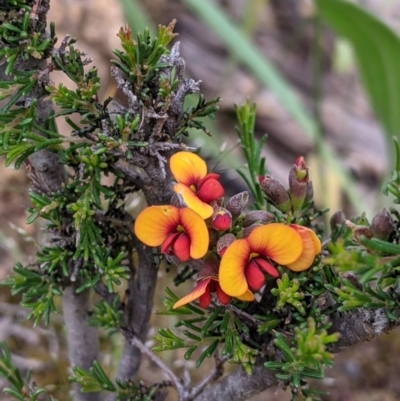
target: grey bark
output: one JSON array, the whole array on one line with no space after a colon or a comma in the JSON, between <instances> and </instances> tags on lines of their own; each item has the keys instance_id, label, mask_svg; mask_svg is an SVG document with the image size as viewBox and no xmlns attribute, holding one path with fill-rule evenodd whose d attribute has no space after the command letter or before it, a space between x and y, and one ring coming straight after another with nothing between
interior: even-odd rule
<instances>
[{"instance_id":1,"label":"grey bark","mask_svg":"<svg viewBox=\"0 0 400 401\"><path fill-rule=\"evenodd\" d=\"M72 367L80 367L86 370L89 370L94 360L98 359L98 352L99 344L97 328L89 326L88 321L88 313L91 309L91 294L88 290L76 295L76 288L73 284L64 290L62 299L63 311L65 321L68 346L69 359ZM76 401L96 401L102 398L99 393L82 393L77 385L75 387Z\"/></svg>"},{"instance_id":2,"label":"grey bark","mask_svg":"<svg viewBox=\"0 0 400 401\"><path fill-rule=\"evenodd\" d=\"M196 401L219 401L223 400L236 401L241 401L248 400L251 396L259 393L270 387L278 384L278 381L275 377L275 373L263 367L263 364L259 364L254 367L251 375L249 375L241 368L238 369L233 373L223 378L219 381L206 389L193 400Z\"/></svg>"},{"instance_id":3,"label":"grey bark","mask_svg":"<svg viewBox=\"0 0 400 401\"><path fill-rule=\"evenodd\" d=\"M63 299L63 308L70 360L71 366L78 366L88 369L97 357L98 351L98 336L97 329L88 326L88 317L87 312L90 308L90 295L88 291L76 295L74 286L69 286L64 290ZM58 155L46 149L43 149L31 155L27 162L28 174L32 180L32 188L40 188L47 193L60 191L67 180L67 175L64 167L60 164ZM36 111L39 126L43 124L53 109L52 101L46 100L45 85L49 83L48 74L42 73L40 79L24 100L27 107L34 98L38 100ZM27 61L17 60L14 68L23 71L45 70L47 63L46 59L39 60L31 56ZM50 0L44 0L37 2L36 12L38 19L38 24L46 24L48 11L50 7ZM76 401L94 401L99 400L99 394L83 394L77 389ZM12 78L4 75L5 63L0 68L0 77L6 80Z\"/></svg>"}]
</instances>

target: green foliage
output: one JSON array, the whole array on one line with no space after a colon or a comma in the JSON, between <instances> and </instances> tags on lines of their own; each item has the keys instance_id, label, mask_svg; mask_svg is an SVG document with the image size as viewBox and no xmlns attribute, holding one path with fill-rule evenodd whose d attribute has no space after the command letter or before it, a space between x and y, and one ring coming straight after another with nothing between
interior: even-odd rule
<instances>
[{"instance_id":1,"label":"green foliage","mask_svg":"<svg viewBox=\"0 0 400 401\"><path fill-rule=\"evenodd\" d=\"M392 136L398 136L400 131L400 116L397 109L400 99L400 79L397 68L400 64L400 39L393 31L378 19L355 4L344 0L315 0L319 16L342 36L351 42L357 58L361 75L375 111L382 123L390 141Z\"/></svg>"},{"instance_id":2,"label":"green foliage","mask_svg":"<svg viewBox=\"0 0 400 401\"><path fill-rule=\"evenodd\" d=\"M90 392L95 392L106 391L115 393L117 401L127 400L132 401L151 401L159 388L163 386L163 383L158 383L150 386L146 386L142 383L137 384L130 381L121 381L117 380L114 384L109 378L101 366L97 361L94 361L92 366L88 372L81 368L77 367L73 368L74 375L70 377L70 381L80 384L81 391L85 393Z\"/></svg>"},{"instance_id":3,"label":"green foliage","mask_svg":"<svg viewBox=\"0 0 400 401\"><path fill-rule=\"evenodd\" d=\"M282 309L286 304L290 304L294 306L298 311L301 315L305 315L305 310L300 300L304 299L304 293L299 292L300 285L299 280L295 279L290 280L288 274L284 273L282 276L282 278L277 280L277 288L272 289L271 293L277 297L276 309Z\"/></svg>"},{"instance_id":4,"label":"green foliage","mask_svg":"<svg viewBox=\"0 0 400 401\"><path fill-rule=\"evenodd\" d=\"M261 152L267 138L265 134L260 141L256 141L254 129L255 127L256 105L248 101L241 106L235 106L236 115L239 125L236 129L247 164L246 167L246 173L242 170L237 170L246 183L255 200L255 208L262 209L265 207L265 199L259 183L258 177L266 174L265 158L261 156Z\"/></svg>"},{"instance_id":5,"label":"green foliage","mask_svg":"<svg viewBox=\"0 0 400 401\"><path fill-rule=\"evenodd\" d=\"M178 47L168 48L175 36L173 29L175 22L158 28L157 35L151 38L148 28L134 37L129 29L123 27L118 34L123 50L115 50L112 73L127 101L127 107L116 103L111 107L112 98L101 100L98 94L101 84L96 67L84 71L89 61L75 46L76 39L67 37L57 49L53 25L49 38L43 39L44 26L35 30L28 17L31 10L26 1L15 0L7 3L23 9L14 20L2 22L0 35L3 46L0 56L5 58L10 81L0 82L0 99L6 101L0 119L0 153L18 168L33 153L45 148L56 154L68 172L65 182L55 191L31 171L33 186L30 195L32 203L27 221L31 223L40 217L45 221L49 241L36 252L36 262L27 266L17 264L12 275L1 284L9 286L13 294L22 294L22 305L33 310L29 315L37 325L42 319L48 324L52 313L56 312L54 300L70 282L77 283L78 292L103 286L110 293L95 306L91 314L91 324L105 329L111 334L119 330L123 322L123 306L114 289L134 274L138 257L133 253L132 219L125 209L126 196L165 181L165 163L172 149L186 146L179 144L193 127L209 134L202 117L212 117L218 108L218 99L207 101L201 93L191 107L183 108L185 95L199 91L196 82L184 78L184 68L176 60L179 56ZM173 310L178 297L168 289L164 314L175 316L175 328L158 329L154 351L185 349L185 359L195 358L197 368L207 358L220 353L241 366L250 374L257 355L263 356L265 347L274 348L282 358L265 364L267 368L277 371L277 377L292 388L293 394L314 395L304 384L307 378L324 378L324 368L332 365L332 357L326 348L338 339L336 334L327 334L329 316L358 308L385 308L390 319L397 319L400 301L397 291L399 285L400 253L399 239L400 215L392 210L395 219L393 232L387 241L356 233L368 231L370 225L361 217L353 221L355 228L337 227L324 254L324 259L317 257L309 270L297 274L277 265L282 278L268 281L260 302L245 303L233 298L231 305L225 306L214 302L205 310L192 304ZM315 124L304 111L285 82L257 51L249 40L234 32L230 23L210 2L204 0L201 7L213 11L209 22L230 45L231 51L249 66L261 81L274 89L287 108L314 140L318 140ZM267 136L255 140L256 106L248 101L235 109L239 125L237 131L249 172L239 171L255 199L254 207L263 210L269 207L257 178L266 173L265 159L260 155ZM78 383L83 392L113 392L117 400L150 401L163 383L147 386L141 383L112 381L97 361L88 372L76 366L71 381ZM0 349L0 372L14 386L6 391L17 399L34 401L45 392L22 378L12 363L9 351L4 345ZM314 221L326 211L314 209L313 201L300 194L301 205L293 212L271 214L273 221L299 224L314 229L322 237L323 231ZM33 71L14 71L16 59L50 58L49 66ZM400 148L396 141L397 163L392 179L384 188L400 202ZM55 70L63 72L75 84L74 88L50 85L42 77ZM39 119L37 105L42 96L47 96L59 106L60 111L50 113L44 122ZM71 128L71 135L61 135L56 128L56 119L63 116ZM196 268L188 265L174 280L180 284L195 273ZM332 152L324 144L320 150L329 165L334 165ZM242 216L236 220L231 233L243 233ZM159 268L160 258L154 252L152 268ZM184 1L196 10L200 2ZM167 120L179 110L179 118ZM72 122L71 114L80 117Z\"/></svg>"},{"instance_id":6,"label":"green foliage","mask_svg":"<svg viewBox=\"0 0 400 401\"><path fill-rule=\"evenodd\" d=\"M395 165L390 180L384 184L382 192L387 196L390 194L394 197L393 202L399 205L400 201L400 146L398 138L393 138L393 140L395 151Z\"/></svg>"},{"instance_id":7,"label":"green foliage","mask_svg":"<svg viewBox=\"0 0 400 401\"><path fill-rule=\"evenodd\" d=\"M109 302L105 300L101 300L95 304L90 320L91 324L95 326L101 327L106 330L107 330L109 335L117 333L122 324L123 312L120 308L120 301L118 296L115 296L112 302Z\"/></svg>"},{"instance_id":8,"label":"green foliage","mask_svg":"<svg viewBox=\"0 0 400 401\"><path fill-rule=\"evenodd\" d=\"M304 391L307 393L307 389L303 389L304 381L308 378L322 379L324 376L324 367L333 365L333 357L330 353L326 351L326 346L338 340L338 334L332 334L328 335L325 329L318 329L313 319L309 318L304 326L295 328L295 335L291 343L292 347L289 346L287 340L282 334L277 333L274 342L276 346L283 354L283 360L280 362L271 361L264 364L266 368L277 371L276 377L288 383L292 388L299 389L305 396Z\"/></svg>"},{"instance_id":9,"label":"green foliage","mask_svg":"<svg viewBox=\"0 0 400 401\"><path fill-rule=\"evenodd\" d=\"M4 73L7 75L13 72L14 65L18 56L24 61L31 57L38 59L42 58L45 53L52 47L54 38L48 38L45 34L45 26L41 24L32 30L31 14L32 10L31 6L28 2L18 1L12 1L5 7L11 9L15 8L24 11L16 15L11 22L5 21L0 24L0 37L3 45L0 49L0 58L5 58L7 65Z\"/></svg>"},{"instance_id":10,"label":"green foliage","mask_svg":"<svg viewBox=\"0 0 400 401\"><path fill-rule=\"evenodd\" d=\"M14 268L14 274L0 284L6 285L11 287L13 295L22 293L22 299L21 306L32 309L32 311L27 318L34 318L34 325L38 324L43 317L47 325L49 322L51 313L56 313L57 311L54 302L54 296L58 296L62 294L59 286L50 275L45 274L24 268L19 262Z\"/></svg>"},{"instance_id":11,"label":"green foliage","mask_svg":"<svg viewBox=\"0 0 400 401\"><path fill-rule=\"evenodd\" d=\"M196 362L196 367L199 367L206 357L211 357L217 349L219 344L223 344L222 350L222 354L231 356L231 362L241 364L250 375L253 363L259 351L247 345L243 338L248 338L249 328L239 320L232 312L221 307L217 307L208 313L203 310L192 305L187 305L174 310L171 308L179 298L169 289L166 289L168 296L162 300L167 310L159 313L170 315L174 315L179 318L178 322L173 325L177 328L181 327L183 337L175 333L169 329L159 329L155 337L159 345L153 348L154 351L163 351L184 348L188 348L184 356L188 360L197 349L201 352ZM185 315L190 315L189 319L180 318Z\"/></svg>"},{"instance_id":12,"label":"green foliage","mask_svg":"<svg viewBox=\"0 0 400 401\"><path fill-rule=\"evenodd\" d=\"M0 372L2 376L6 378L15 388L21 390L24 384L23 380L18 369L14 365L12 360L10 351L5 343L0 343Z\"/></svg>"},{"instance_id":13,"label":"green foliage","mask_svg":"<svg viewBox=\"0 0 400 401\"><path fill-rule=\"evenodd\" d=\"M35 383L31 383L29 372L24 380L21 375L21 374L14 364L12 360L11 354L6 344L4 343L0 343L0 377L6 378L13 387L7 387L2 391L17 400L22 401L40 401L44 400L49 401L56 401L56 399L49 395L45 389L37 387Z\"/></svg>"},{"instance_id":14,"label":"green foliage","mask_svg":"<svg viewBox=\"0 0 400 401\"><path fill-rule=\"evenodd\" d=\"M128 256L132 249L131 219L123 208L126 193L135 191L135 186L123 184L124 174L115 169L115 163L122 158L131 163L137 148L149 148L149 141L139 133L141 118L139 103L129 111L121 107L118 112L108 110L111 99L100 102L98 95L100 81L95 67L85 73L84 66L89 62L79 50L74 47L75 39L66 36L59 48L51 52L51 61L48 71L60 70L76 84L72 90L62 85L46 87L51 99L61 107L59 112L50 114L44 124L39 123L36 109L37 101L17 102L22 97L28 96L39 84L40 71L21 72L12 70L12 80L0 83L1 97L7 102L1 117L0 154L6 155L6 164L14 163L16 169L33 153L41 149L47 149L57 153L61 161L70 168L70 176L60 192L51 193L44 182L36 181L34 189L30 194L33 205L29 210L28 224L40 217L44 218L51 236L51 243L38 251L36 266L40 267L40 271L17 264L13 275L4 283L11 286L13 294L23 293L23 305L33 309L30 316L35 318L35 325L43 317L48 324L51 312L55 310L53 299L71 279L79 283L78 292L93 287L100 281L104 281L109 291L129 278ZM115 62L120 71L114 70L120 83L122 72L126 72L132 95L141 101L153 103L152 96L157 97L156 112L165 113L169 106L181 72L169 73L172 65L167 58L169 51L167 47L175 35L172 31L174 23L165 28L160 25L156 39L151 39L147 30L133 39L130 31L122 29L119 34L124 51L117 52L118 58ZM197 106L187 109L175 132L184 135L189 127L203 128L197 118L212 115L217 108L216 101L207 102L200 96ZM55 118L65 116L72 129L72 136L63 136L56 129ZM104 177L111 173L115 176L110 185L104 185ZM68 118L72 114L81 116L79 125ZM24 50L16 46L15 50L22 58ZM155 85L159 87L158 93L153 93Z\"/></svg>"},{"instance_id":15,"label":"green foliage","mask_svg":"<svg viewBox=\"0 0 400 401\"><path fill-rule=\"evenodd\" d=\"M333 266L343 274L338 284L326 283L325 287L335 296L339 304L338 310L343 312L360 308L384 308L389 318L396 320L398 316L398 307L400 299L397 293L397 289L400 283L400 251L398 230L400 226L400 214L392 207L390 211L393 217L392 231L386 241L372 236L368 221L362 216L355 220L351 229L344 230L340 228L328 247L330 255L323 260L324 264ZM386 195L393 194L395 203L399 203L400 150L397 138L394 142L396 151L396 163L390 180L384 185L383 190Z\"/></svg>"},{"instance_id":16,"label":"green foliage","mask_svg":"<svg viewBox=\"0 0 400 401\"><path fill-rule=\"evenodd\" d=\"M131 30L122 27L118 35L121 41L121 44L125 52L124 53L118 50L114 50L114 54L119 58L112 63L117 66L120 70L127 74L129 80L135 87L137 91L145 96L143 89L143 85L150 82L158 71L158 69L166 66L165 62L161 61L161 56L168 53L168 45L172 39L176 36L173 32L175 20L166 27L161 25L158 28L158 33L155 38L151 38L149 29L146 28L143 33L138 33L136 42L133 39Z\"/></svg>"},{"instance_id":17,"label":"green foliage","mask_svg":"<svg viewBox=\"0 0 400 401\"><path fill-rule=\"evenodd\" d=\"M212 119L214 118L214 114L219 108L218 103L220 99L219 98L208 101L205 100L203 95L200 93L197 104L188 107L184 114L181 124L181 128L177 131L177 135L183 135L187 136L188 130L193 129L201 130L208 135L211 135L209 131L204 124L202 120L203 117L208 117Z\"/></svg>"}]
</instances>

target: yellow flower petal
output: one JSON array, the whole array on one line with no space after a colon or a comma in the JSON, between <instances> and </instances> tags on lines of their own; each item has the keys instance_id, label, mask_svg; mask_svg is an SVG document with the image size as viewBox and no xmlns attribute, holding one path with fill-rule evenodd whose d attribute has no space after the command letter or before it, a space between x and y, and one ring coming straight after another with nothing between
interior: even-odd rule
<instances>
[{"instance_id":1,"label":"yellow flower petal","mask_svg":"<svg viewBox=\"0 0 400 401\"><path fill-rule=\"evenodd\" d=\"M199 214L203 219L209 218L213 213L213 207L201 201L193 191L189 187L184 184L179 183L174 186L174 191L178 194L180 194L187 207L193 210Z\"/></svg>"},{"instance_id":2,"label":"yellow flower petal","mask_svg":"<svg viewBox=\"0 0 400 401\"><path fill-rule=\"evenodd\" d=\"M236 298L242 301L245 301L250 302L254 300L254 294L249 290L248 289L245 293L239 296L236 296Z\"/></svg>"},{"instance_id":3,"label":"yellow flower petal","mask_svg":"<svg viewBox=\"0 0 400 401\"><path fill-rule=\"evenodd\" d=\"M171 172L177 182L184 184L188 186L198 183L201 179L205 177L207 173L207 167L205 161L201 159L198 155L190 152L183 151L174 154L170 159L170 166Z\"/></svg>"},{"instance_id":4,"label":"yellow flower petal","mask_svg":"<svg viewBox=\"0 0 400 401\"><path fill-rule=\"evenodd\" d=\"M321 242L315 232L309 228L303 227L303 229L307 230L311 236L312 239L314 244L314 254L317 255L320 253L321 253L322 247Z\"/></svg>"},{"instance_id":5,"label":"yellow flower petal","mask_svg":"<svg viewBox=\"0 0 400 401\"><path fill-rule=\"evenodd\" d=\"M179 300L173 305L173 309L175 309L194 301L204 294L211 280L211 278L199 281L195 287L190 293Z\"/></svg>"},{"instance_id":6,"label":"yellow flower petal","mask_svg":"<svg viewBox=\"0 0 400 401\"><path fill-rule=\"evenodd\" d=\"M181 223L186 233L190 239L190 256L194 259L200 259L207 253L209 245L209 234L208 229L204 221L199 214L192 210L188 208L179 209Z\"/></svg>"},{"instance_id":7,"label":"yellow flower petal","mask_svg":"<svg viewBox=\"0 0 400 401\"><path fill-rule=\"evenodd\" d=\"M139 240L149 246L158 246L162 244L169 234L175 231L180 222L179 208L169 205L162 205L160 206L150 206L143 210L138 216L134 225L134 232Z\"/></svg>"},{"instance_id":8,"label":"yellow flower petal","mask_svg":"<svg viewBox=\"0 0 400 401\"><path fill-rule=\"evenodd\" d=\"M308 269L312 264L314 260L316 255L321 252L321 244L318 238L314 232L308 228L296 225L292 227L300 234L303 241L303 250L301 254L298 259L294 262L286 265L286 267L293 271L299 272Z\"/></svg>"},{"instance_id":9,"label":"yellow flower petal","mask_svg":"<svg viewBox=\"0 0 400 401\"><path fill-rule=\"evenodd\" d=\"M298 232L295 229L280 223L273 223L258 227L251 232L247 239L251 246L252 252L267 256L279 264L286 265L295 261L301 255L303 248L303 243L302 238Z\"/></svg>"},{"instance_id":10,"label":"yellow flower petal","mask_svg":"<svg viewBox=\"0 0 400 401\"><path fill-rule=\"evenodd\" d=\"M236 297L243 295L248 290L248 284L244 273L246 265L248 262L251 251L250 245L246 239L240 239L234 241L226 250L221 260L219 274L219 282L222 289L228 295Z\"/></svg>"}]
</instances>

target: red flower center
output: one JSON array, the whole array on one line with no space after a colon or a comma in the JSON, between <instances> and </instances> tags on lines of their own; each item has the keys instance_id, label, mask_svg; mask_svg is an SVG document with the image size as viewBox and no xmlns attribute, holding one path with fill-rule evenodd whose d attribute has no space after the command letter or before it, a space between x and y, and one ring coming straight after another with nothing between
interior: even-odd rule
<instances>
[{"instance_id":1,"label":"red flower center","mask_svg":"<svg viewBox=\"0 0 400 401\"><path fill-rule=\"evenodd\" d=\"M210 278L205 280L209 280L209 282L204 293L204 294L201 295L199 299L199 303L202 308L206 308L210 305L211 301L211 295L212 293L216 293L218 301L222 304L225 305L229 304L230 300L230 296L223 292L220 286L218 281L212 278Z\"/></svg>"},{"instance_id":2,"label":"red flower center","mask_svg":"<svg viewBox=\"0 0 400 401\"><path fill-rule=\"evenodd\" d=\"M276 278L279 277L279 274L275 267L268 262L264 259L259 257L255 257L250 260L247 264L245 268L245 273L246 279L250 288L255 291L259 290L265 283L265 279L263 271L271 276Z\"/></svg>"},{"instance_id":3,"label":"red flower center","mask_svg":"<svg viewBox=\"0 0 400 401\"><path fill-rule=\"evenodd\" d=\"M169 255L173 254L177 256L179 260L183 262L189 260L190 256L190 239L188 235L184 232L176 232L168 235L168 236L163 243L161 247L161 253L165 253Z\"/></svg>"}]
</instances>

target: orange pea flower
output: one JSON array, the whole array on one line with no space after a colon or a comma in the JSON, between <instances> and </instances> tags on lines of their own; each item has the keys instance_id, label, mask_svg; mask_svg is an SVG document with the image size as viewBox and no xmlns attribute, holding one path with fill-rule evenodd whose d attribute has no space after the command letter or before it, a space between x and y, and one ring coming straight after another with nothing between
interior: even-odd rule
<instances>
[{"instance_id":1,"label":"orange pea flower","mask_svg":"<svg viewBox=\"0 0 400 401\"><path fill-rule=\"evenodd\" d=\"M309 268L312 264L315 258L321 251L321 243L314 231L306 227L301 226L293 224L289 226L297 231L300 235L302 239L303 243L303 250L300 256L292 263L286 264L286 267L291 270L297 272L303 271Z\"/></svg>"},{"instance_id":2,"label":"orange pea flower","mask_svg":"<svg viewBox=\"0 0 400 401\"><path fill-rule=\"evenodd\" d=\"M212 293L216 293L216 297L221 304L225 305L229 304L231 297L222 290L218 280L218 261L212 257L206 257L202 268L198 275L197 285L195 287L190 293L179 300L174 304L173 309L175 309L194 301L194 300L199 299L199 303L202 308L207 308L211 302ZM254 299L254 295L249 291L248 291L240 297L241 300L247 301L251 301Z\"/></svg>"},{"instance_id":3,"label":"orange pea flower","mask_svg":"<svg viewBox=\"0 0 400 401\"><path fill-rule=\"evenodd\" d=\"M220 303L225 305L229 303L231 297L224 292L221 288L218 281L218 277L209 277L198 280L197 284L193 290L187 295L182 298L174 304L173 309L175 309L194 301L194 300L199 299L199 303L202 308L206 308L210 305L212 293L215 292Z\"/></svg>"},{"instance_id":4,"label":"orange pea flower","mask_svg":"<svg viewBox=\"0 0 400 401\"><path fill-rule=\"evenodd\" d=\"M184 208L180 209L174 206L168 205L152 206L148 207L141 212L137 218L134 225L134 232L138 239L148 246L156 247L161 245L161 253L177 256L179 260L186 261L191 258L196 259L202 258L207 252L209 244L209 235L208 230L204 221L196 212L188 208Z\"/></svg>"},{"instance_id":5,"label":"orange pea flower","mask_svg":"<svg viewBox=\"0 0 400 401\"><path fill-rule=\"evenodd\" d=\"M257 292L265 283L264 272L273 277L278 277L279 273L268 260L272 260L281 265L285 265L290 269L296 271L304 270L310 267L316 255L320 250L320 242L312 230L296 225L288 226L278 223L272 223L254 229L246 239L235 240L227 249L223 255L221 261L219 275L219 282L222 289L226 294L236 297L240 296L250 289Z\"/></svg>"},{"instance_id":6,"label":"orange pea flower","mask_svg":"<svg viewBox=\"0 0 400 401\"><path fill-rule=\"evenodd\" d=\"M174 186L174 191L178 194L182 196L183 200L189 208L194 210L204 219L209 218L213 213L213 208L210 203L224 195L224 190L218 179L220 175L212 173L207 174L207 167L205 161L195 154L190 152L182 151L173 155L170 160L170 167L172 174L177 182Z\"/></svg>"},{"instance_id":7,"label":"orange pea flower","mask_svg":"<svg viewBox=\"0 0 400 401\"><path fill-rule=\"evenodd\" d=\"M227 305L230 301L231 297L225 293L222 289L220 285L217 277L210 277L199 280L195 287L189 294L182 298L174 304L173 309L175 309L194 301L194 300L199 299L199 303L202 308L206 308L210 305L212 293L216 293L217 298L221 304ZM249 302L254 300L254 296L252 292L248 290L240 296L236 297L241 300Z\"/></svg>"}]
</instances>

